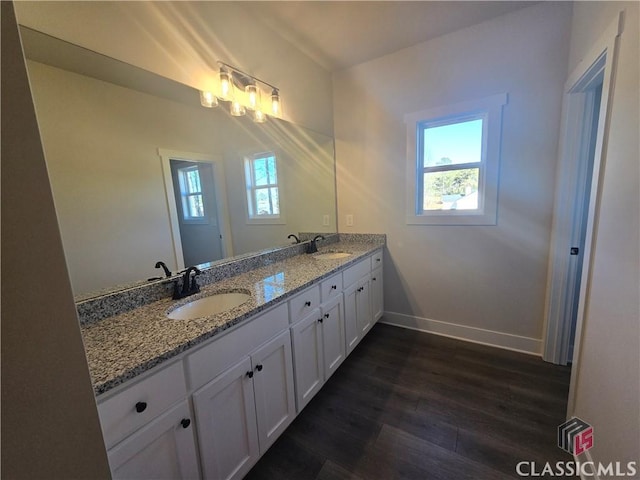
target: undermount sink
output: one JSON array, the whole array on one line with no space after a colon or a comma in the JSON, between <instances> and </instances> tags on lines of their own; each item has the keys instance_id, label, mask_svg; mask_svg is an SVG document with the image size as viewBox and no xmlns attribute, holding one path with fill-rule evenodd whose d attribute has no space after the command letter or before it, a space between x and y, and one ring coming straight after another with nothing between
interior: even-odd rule
<instances>
[{"instance_id":1,"label":"undermount sink","mask_svg":"<svg viewBox=\"0 0 640 480\"><path fill-rule=\"evenodd\" d=\"M248 293L240 292L230 292L226 293L219 293L195 300L188 303L169 312L167 316L173 320L187 320L204 317L227 311L244 303L252 297Z\"/></svg>"},{"instance_id":2,"label":"undermount sink","mask_svg":"<svg viewBox=\"0 0 640 480\"><path fill-rule=\"evenodd\" d=\"M340 259L348 257L352 255L351 253L343 252L328 252L326 253L325 253L314 255L315 260L316 259L325 260L331 260Z\"/></svg>"}]
</instances>

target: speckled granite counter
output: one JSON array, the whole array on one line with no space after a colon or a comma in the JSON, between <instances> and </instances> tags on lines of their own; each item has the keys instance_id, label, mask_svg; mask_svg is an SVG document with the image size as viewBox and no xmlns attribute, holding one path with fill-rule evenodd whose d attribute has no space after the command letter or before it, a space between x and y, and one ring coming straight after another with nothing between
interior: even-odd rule
<instances>
[{"instance_id":1,"label":"speckled granite counter","mask_svg":"<svg viewBox=\"0 0 640 480\"><path fill-rule=\"evenodd\" d=\"M343 259L327 260L314 259L314 255L300 255L204 286L200 293L179 301L168 298L156 301L148 305L83 326L82 331L87 357L96 395L99 395L206 340L301 291L305 288L321 281L342 268L355 263L363 257L383 247L383 243L374 241L365 243L341 242L319 249L319 253L330 251L348 252L353 255ZM211 294L230 291L244 291L251 294L251 299L229 311L208 317L191 320L172 320L167 317L167 310Z\"/></svg>"}]
</instances>

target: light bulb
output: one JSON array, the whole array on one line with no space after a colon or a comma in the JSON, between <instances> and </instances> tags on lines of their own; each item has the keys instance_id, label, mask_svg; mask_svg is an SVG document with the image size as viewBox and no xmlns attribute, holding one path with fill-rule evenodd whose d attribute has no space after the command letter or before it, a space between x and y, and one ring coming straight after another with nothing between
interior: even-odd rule
<instances>
[{"instance_id":1,"label":"light bulb","mask_svg":"<svg viewBox=\"0 0 640 480\"><path fill-rule=\"evenodd\" d=\"M200 91L200 98L201 104L203 107L212 108L218 105L218 101L216 97L214 96L212 92L206 91Z\"/></svg>"},{"instance_id":2,"label":"light bulb","mask_svg":"<svg viewBox=\"0 0 640 480\"><path fill-rule=\"evenodd\" d=\"M233 100L230 107L230 112L232 116L242 116L246 114L246 110L245 107L236 100Z\"/></svg>"},{"instance_id":3,"label":"light bulb","mask_svg":"<svg viewBox=\"0 0 640 480\"><path fill-rule=\"evenodd\" d=\"M232 85L231 74L222 67L220 70L220 78L221 98L226 99L230 96L231 92Z\"/></svg>"},{"instance_id":4,"label":"light bulb","mask_svg":"<svg viewBox=\"0 0 640 480\"><path fill-rule=\"evenodd\" d=\"M279 93L277 89L273 89L271 97L272 99L272 113L277 116L279 115L281 110L280 99Z\"/></svg>"},{"instance_id":5,"label":"light bulb","mask_svg":"<svg viewBox=\"0 0 640 480\"><path fill-rule=\"evenodd\" d=\"M245 87L245 91L248 95L249 108L253 110L257 108L256 107L258 103L258 95L257 86L254 84L250 84Z\"/></svg>"},{"instance_id":6,"label":"light bulb","mask_svg":"<svg viewBox=\"0 0 640 480\"><path fill-rule=\"evenodd\" d=\"M254 115L254 122L257 123L262 123L266 122L267 118L268 118L266 114L260 110L255 110Z\"/></svg>"}]
</instances>

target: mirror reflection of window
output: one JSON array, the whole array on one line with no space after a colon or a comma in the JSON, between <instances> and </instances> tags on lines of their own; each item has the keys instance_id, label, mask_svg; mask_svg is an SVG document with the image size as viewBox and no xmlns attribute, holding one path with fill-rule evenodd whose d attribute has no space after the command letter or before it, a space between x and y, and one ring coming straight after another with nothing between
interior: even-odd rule
<instances>
[{"instance_id":1,"label":"mirror reflection of window","mask_svg":"<svg viewBox=\"0 0 640 480\"><path fill-rule=\"evenodd\" d=\"M250 219L261 218L280 218L280 213L279 192L277 168L277 163L275 154L271 152L267 152L257 154L245 159L245 178L246 182L248 215Z\"/></svg>"},{"instance_id":2,"label":"mirror reflection of window","mask_svg":"<svg viewBox=\"0 0 640 480\"><path fill-rule=\"evenodd\" d=\"M197 166L189 166L191 167L180 168L178 171L183 210L183 218L185 221L194 220L200 220L205 219L205 211L204 202L199 170Z\"/></svg>"}]
</instances>

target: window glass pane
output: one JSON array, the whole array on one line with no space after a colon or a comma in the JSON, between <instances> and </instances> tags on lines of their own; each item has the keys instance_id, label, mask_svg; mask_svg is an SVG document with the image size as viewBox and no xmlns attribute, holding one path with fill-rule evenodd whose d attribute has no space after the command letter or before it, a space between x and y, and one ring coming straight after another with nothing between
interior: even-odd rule
<instances>
[{"instance_id":1,"label":"window glass pane","mask_svg":"<svg viewBox=\"0 0 640 480\"><path fill-rule=\"evenodd\" d=\"M187 190L188 193L197 193L201 192L200 176L197 167L192 169L186 170Z\"/></svg>"},{"instance_id":2,"label":"window glass pane","mask_svg":"<svg viewBox=\"0 0 640 480\"><path fill-rule=\"evenodd\" d=\"M267 161L268 169L269 183L272 184L277 184L277 174L275 157L271 156L266 159Z\"/></svg>"},{"instance_id":3,"label":"window glass pane","mask_svg":"<svg viewBox=\"0 0 640 480\"><path fill-rule=\"evenodd\" d=\"M280 213L279 210L279 199L278 188L273 186L270 190L272 209L272 214L276 215Z\"/></svg>"},{"instance_id":4,"label":"window glass pane","mask_svg":"<svg viewBox=\"0 0 640 480\"><path fill-rule=\"evenodd\" d=\"M255 190L256 210L256 215L271 215L272 211L271 206L269 194L269 188L261 188Z\"/></svg>"},{"instance_id":5,"label":"window glass pane","mask_svg":"<svg viewBox=\"0 0 640 480\"><path fill-rule=\"evenodd\" d=\"M267 163L265 158L258 158L260 159L255 159L253 163L254 167L254 171L255 185L258 186L263 186L268 184L268 178Z\"/></svg>"},{"instance_id":6,"label":"window glass pane","mask_svg":"<svg viewBox=\"0 0 640 480\"><path fill-rule=\"evenodd\" d=\"M433 127L424 127L423 132L423 162L424 167L430 167L442 165L451 165L476 162L480 162L482 158L482 118L473 120L446 125Z\"/></svg>"},{"instance_id":7,"label":"window glass pane","mask_svg":"<svg viewBox=\"0 0 640 480\"><path fill-rule=\"evenodd\" d=\"M199 218L204 217L204 208L203 199L202 195L192 195L188 197L189 213L189 218Z\"/></svg>"},{"instance_id":8,"label":"window glass pane","mask_svg":"<svg viewBox=\"0 0 640 480\"><path fill-rule=\"evenodd\" d=\"M424 184L423 210L474 210L478 209L478 192L479 168L470 168L440 172L424 173Z\"/></svg>"}]
</instances>

